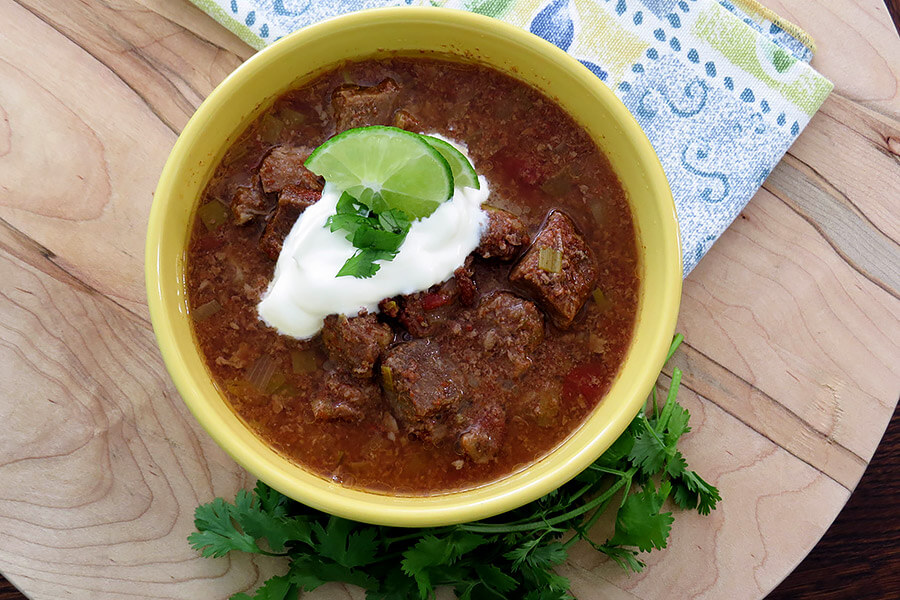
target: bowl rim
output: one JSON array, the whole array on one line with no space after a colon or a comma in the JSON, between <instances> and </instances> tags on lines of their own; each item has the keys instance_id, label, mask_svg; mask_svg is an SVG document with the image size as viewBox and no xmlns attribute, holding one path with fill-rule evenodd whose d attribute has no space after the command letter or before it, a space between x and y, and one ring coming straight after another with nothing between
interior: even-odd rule
<instances>
[{"instance_id":1,"label":"bowl rim","mask_svg":"<svg viewBox=\"0 0 900 600\"><path fill-rule=\"evenodd\" d=\"M587 467L622 433L643 405L664 362L677 319L682 285L682 265L678 223L670 189L658 157L638 123L612 90L577 60L549 42L514 25L471 12L433 7L388 7L360 11L336 17L299 29L253 55L223 80L200 105L179 136L163 168L151 208L145 248L145 275L149 310L156 339L168 371L187 407L213 440L247 471L286 495L319 510L358 521L395 526L437 526L476 520L514 509L559 487ZM647 186L664 205L663 218L672 220L672 227L664 227L665 238L659 244L667 250L667 261L663 275L664 313L657 316L662 325L653 333L652 353L643 357L647 377L610 422L593 439L557 469L514 489L473 501L465 501L466 495L485 487L429 496L394 496L337 486L336 493L322 495L322 490L305 487L306 482L291 477L256 452L228 437L227 427L199 394L195 377L210 379L209 373L191 373L184 363L166 304L174 300L164 296L159 269L163 251L161 243L177 168L188 158L192 140L201 133L239 85L291 47L359 26L388 25L400 21L421 20L445 22L477 30L489 29L512 42L533 48L602 99L606 109L615 115L624 136L630 138L647 172ZM574 432L563 443L532 465L542 462L568 444ZM460 498L460 502L431 503L432 498ZM297 465L307 476L325 480ZM633 350L630 346L620 373ZM187 312L181 309L180 318L189 319ZM391 502L372 503L374 497ZM181 277L181 294L184 289L183 273ZM195 352L200 353L192 339Z\"/></svg>"}]
</instances>

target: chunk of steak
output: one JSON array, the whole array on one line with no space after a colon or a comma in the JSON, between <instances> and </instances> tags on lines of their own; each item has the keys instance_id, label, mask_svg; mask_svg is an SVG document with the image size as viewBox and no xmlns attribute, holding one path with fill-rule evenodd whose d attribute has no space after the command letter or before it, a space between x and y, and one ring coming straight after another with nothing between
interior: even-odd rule
<instances>
[{"instance_id":1,"label":"chunk of steak","mask_svg":"<svg viewBox=\"0 0 900 600\"><path fill-rule=\"evenodd\" d=\"M488 214L488 225L475 252L484 258L497 258L503 260L509 260L515 258L520 252L525 247L530 243L530 237L525 226L517 216L510 212L483 204L483 208Z\"/></svg>"},{"instance_id":2,"label":"chunk of steak","mask_svg":"<svg viewBox=\"0 0 900 600\"><path fill-rule=\"evenodd\" d=\"M484 464L494 459L502 444L504 438L506 426L506 417L505 410L498 403L491 403L477 408L477 414L470 416L468 425L462 432L458 439L459 450L477 464Z\"/></svg>"},{"instance_id":3,"label":"chunk of steak","mask_svg":"<svg viewBox=\"0 0 900 600\"><path fill-rule=\"evenodd\" d=\"M464 396L460 375L454 362L442 354L439 345L428 339L419 339L395 346L386 351L382 360L381 381L389 406L403 429L409 433L424 440L439 441L453 434L453 417Z\"/></svg>"},{"instance_id":4,"label":"chunk of steak","mask_svg":"<svg viewBox=\"0 0 900 600\"><path fill-rule=\"evenodd\" d=\"M389 125L396 107L400 89L396 82L389 78L372 87L363 87L351 84L347 84L339 87L332 93L332 105L336 126L336 134L352 128L375 125Z\"/></svg>"},{"instance_id":5,"label":"chunk of steak","mask_svg":"<svg viewBox=\"0 0 900 600\"><path fill-rule=\"evenodd\" d=\"M289 186L295 186L311 190L320 191L324 185L322 179L307 169L303 164L312 152L312 148L302 147L279 146L271 150L262 162L259 171L259 175L263 190L267 193L278 192Z\"/></svg>"},{"instance_id":6,"label":"chunk of steak","mask_svg":"<svg viewBox=\"0 0 900 600\"><path fill-rule=\"evenodd\" d=\"M395 112L391 124L392 126L416 133L422 133L422 128L417 118L404 109L402 109Z\"/></svg>"},{"instance_id":7,"label":"chunk of steak","mask_svg":"<svg viewBox=\"0 0 900 600\"><path fill-rule=\"evenodd\" d=\"M380 304L386 315L394 316L404 328L408 331L411 336L419 338L427 336L431 331L431 324L425 310L426 303L425 298L428 292L420 292L414 294L396 297L392 306L389 302L384 301Z\"/></svg>"},{"instance_id":8,"label":"chunk of steak","mask_svg":"<svg viewBox=\"0 0 900 600\"><path fill-rule=\"evenodd\" d=\"M269 221L259 243L259 247L273 260L277 260L282 248L284 240L301 214L310 206L319 200L322 192L292 185L283 189L279 195L276 211Z\"/></svg>"},{"instance_id":9,"label":"chunk of steak","mask_svg":"<svg viewBox=\"0 0 900 600\"><path fill-rule=\"evenodd\" d=\"M532 245L512 271L509 277L510 281L518 284L530 292L558 327L565 328L570 325L594 288L599 271L596 259L591 249L576 229L570 218L560 211L553 211ZM546 248L553 249L561 254L561 267L559 272L552 272L539 267L541 250Z\"/></svg>"},{"instance_id":10,"label":"chunk of steak","mask_svg":"<svg viewBox=\"0 0 900 600\"><path fill-rule=\"evenodd\" d=\"M482 347L489 352L499 352L503 354L512 354L524 358L538 347L544 339L544 319L535 304L506 291L493 294L479 305L476 314L482 335Z\"/></svg>"},{"instance_id":11,"label":"chunk of steak","mask_svg":"<svg viewBox=\"0 0 900 600\"><path fill-rule=\"evenodd\" d=\"M474 306L476 302L478 293L476 284L474 278L474 273L471 267L471 257L468 257L464 266L460 267L454 271L454 277L458 295L461 305L469 307Z\"/></svg>"},{"instance_id":12,"label":"chunk of steak","mask_svg":"<svg viewBox=\"0 0 900 600\"><path fill-rule=\"evenodd\" d=\"M312 394L310 405L315 419L329 421L338 420L359 422L368 416L376 415L381 408L381 391L374 381L361 381L341 372L329 371L325 376L318 390Z\"/></svg>"},{"instance_id":13,"label":"chunk of steak","mask_svg":"<svg viewBox=\"0 0 900 600\"><path fill-rule=\"evenodd\" d=\"M450 323L442 337L447 352L463 365L472 376L469 381L478 381L474 388L480 388L492 382L497 385L517 379L534 364L531 356L544 338L543 315L533 303L507 292L497 292L482 300L477 309L463 312L458 319ZM479 390L472 388L479 396L498 398L505 394L495 390Z\"/></svg>"},{"instance_id":14,"label":"chunk of steak","mask_svg":"<svg viewBox=\"0 0 900 600\"><path fill-rule=\"evenodd\" d=\"M397 317L400 322L413 337L421 337L432 336L439 332L456 311L456 301L461 298L462 289L459 284L460 280L455 277L440 284L433 286L426 291L398 297L399 311ZM458 270L460 277L464 278L468 276L464 266ZM467 293L474 295L474 281L469 280L472 289L467 289Z\"/></svg>"},{"instance_id":15,"label":"chunk of steak","mask_svg":"<svg viewBox=\"0 0 900 600\"><path fill-rule=\"evenodd\" d=\"M266 197L260 188L258 180L255 179L250 186L243 187L239 187L234 194L230 203L230 209L234 220L237 225L243 225L248 223L257 217L266 215L271 212L274 207L272 201Z\"/></svg>"},{"instance_id":16,"label":"chunk of steak","mask_svg":"<svg viewBox=\"0 0 900 600\"><path fill-rule=\"evenodd\" d=\"M335 362L339 368L357 378L368 378L372 376L373 367L381 353L393 340L393 334L389 326L379 322L374 314L370 314L363 310L355 317L349 318L344 315L331 315L326 317L322 331L322 338L331 360Z\"/></svg>"}]
</instances>

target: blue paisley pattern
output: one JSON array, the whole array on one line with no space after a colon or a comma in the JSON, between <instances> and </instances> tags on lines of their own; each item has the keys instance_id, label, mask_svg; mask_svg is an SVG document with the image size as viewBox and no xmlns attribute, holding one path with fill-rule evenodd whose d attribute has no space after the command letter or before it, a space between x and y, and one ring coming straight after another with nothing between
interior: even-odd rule
<instances>
[{"instance_id":1,"label":"blue paisley pattern","mask_svg":"<svg viewBox=\"0 0 900 600\"><path fill-rule=\"evenodd\" d=\"M552 0L549 4L539 11L531 23L530 32L543 38L564 50L568 50L572 42L574 34L574 24L569 13L569 0Z\"/></svg>"}]
</instances>

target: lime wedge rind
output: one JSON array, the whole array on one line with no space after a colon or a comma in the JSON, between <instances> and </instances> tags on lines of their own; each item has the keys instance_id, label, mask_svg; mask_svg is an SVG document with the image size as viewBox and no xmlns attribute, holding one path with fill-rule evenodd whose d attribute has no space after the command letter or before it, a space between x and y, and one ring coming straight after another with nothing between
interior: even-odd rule
<instances>
[{"instance_id":1,"label":"lime wedge rind","mask_svg":"<svg viewBox=\"0 0 900 600\"><path fill-rule=\"evenodd\" d=\"M439 138L427 135L421 135L427 143L440 152L450 165L454 179L454 185L458 187L468 187L476 189L480 189L480 183L476 171L468 159L455 147L451 144Z\"/></svg>"}]
</instances>

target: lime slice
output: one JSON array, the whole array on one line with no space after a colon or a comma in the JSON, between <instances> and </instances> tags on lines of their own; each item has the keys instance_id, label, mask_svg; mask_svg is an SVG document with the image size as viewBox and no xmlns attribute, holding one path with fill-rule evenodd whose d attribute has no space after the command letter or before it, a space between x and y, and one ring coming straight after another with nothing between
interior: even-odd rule
<instances>
[{"instance_id":1,"label":"lime slice","mask_svg":"<svg viewBox=\"0 0 900 600\"><path fill-rule=\"evenodd\" d=\"M460 187L468 187L476 189L480 189L480 184L475 169L465 156L451 144L441 139L432 136L421 135L432 147L439 151L449 164L452 171L455 186Z\"/></svg>"},{"instance_id":2,"label":"lime slice","mask_svg":"<svg viewBox=\"0 0 900 600\"><path fill-rule=\"evenodd\" d=\"M372 192L378 193L388 208L397 208L416 218L427 217L443 202L452 197L454 186L453 174L447 160L420 135L392 127L372 126L348 130L330 139L317 148L304 163L307 168L355 198L370 196Z\"/></svg>"}]
</instances>

